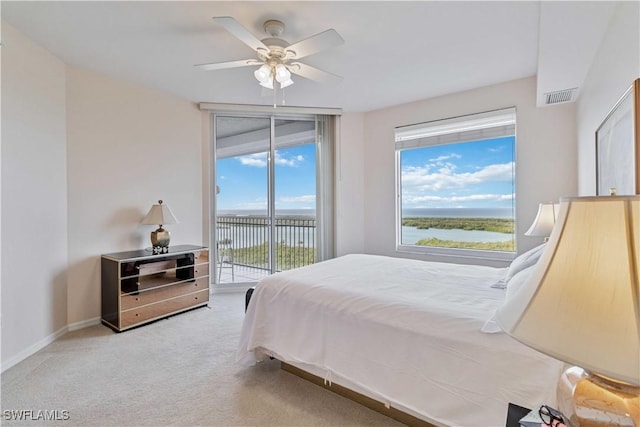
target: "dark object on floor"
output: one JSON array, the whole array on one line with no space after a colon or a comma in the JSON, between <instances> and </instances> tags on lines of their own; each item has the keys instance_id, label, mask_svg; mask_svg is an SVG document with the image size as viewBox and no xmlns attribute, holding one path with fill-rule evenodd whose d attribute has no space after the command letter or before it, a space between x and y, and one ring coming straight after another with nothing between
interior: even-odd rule
<instances>
[{"instance_id":1,"label":"dark object on floor","mask_svg":"<svg viewBox=\"0 0 640 427\"><path fill-rule=\"evenodd\" d=\"M252 295L254 290L255 290L255 287L251 287L253 288L248 289L245 296L245 313L247 309Z\"/></svg>"}]
</instances>

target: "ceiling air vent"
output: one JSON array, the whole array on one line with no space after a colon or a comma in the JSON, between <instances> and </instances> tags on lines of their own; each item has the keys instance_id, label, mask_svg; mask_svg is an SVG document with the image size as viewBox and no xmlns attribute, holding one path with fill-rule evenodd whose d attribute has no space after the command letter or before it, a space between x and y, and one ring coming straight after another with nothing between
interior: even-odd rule
<instances>
[{"instance_id":1,"label":"ceiling air vent","mask_svg":"<svg viewBox=\"0 0 640 427\"><path fill-rule=\"evenodd\" d=\"M577 91L577 88L570 88L572 89L567 89L553 92L545 93L545 105L555 104L560 103L569 102L573 101L574 96Z\"/></svg>"}]
</instances>

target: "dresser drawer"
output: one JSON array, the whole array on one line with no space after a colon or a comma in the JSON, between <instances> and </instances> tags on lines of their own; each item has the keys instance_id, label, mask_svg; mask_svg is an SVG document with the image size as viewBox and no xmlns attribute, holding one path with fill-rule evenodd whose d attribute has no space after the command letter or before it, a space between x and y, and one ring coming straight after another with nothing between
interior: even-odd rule
<instances>
[{"instance_id":1,"label":"dresser drawer","mask_svg":"<svg viewBox=\"0 0 640 427\"><path fill-rule=\"evenodd\" d=\"M204 263L202 264L198 264L193 267L194 277L198 278L206 276L210 275L209 274L209 265L208 263Z\"/></svg>"},{"instance_id":2,"label":"dresser drawer","mask_svg":"<svg viewBox=\"0 0 640 427\"><path fill-rule=\"evenodd\" d=\"M125 311L121 313L120 329L126 328L151 319L169 315L175 312L206 303L209 298L209 293L208 288L204 290L162 301Z\"/></svg>"},{"instance_id":3,"label":"dresser drawer","mask_svg":"<svg viewBox=\"0 0 640 427\"><path fill-rule=\"evenodd\" d=\"M121 299L120 310L127 310L132 308L154 303L164 300L191 293L204 289L208 289L208 277L204 277L193 281L170 285L155 289L140 292L136 294L129 294L121 295Z\"/></svg>"},{"instance_id":4,"label":"dresser drawer","mask_svg":"<svg viewBox=\"0 0 640 427\"><path fill-rule=\"evenodd\" d=\"M199 264L208 263L209 261L209 252L208 250L204 250L202 251L194 252L194 264Z\"/></svg>"}]
</instances>

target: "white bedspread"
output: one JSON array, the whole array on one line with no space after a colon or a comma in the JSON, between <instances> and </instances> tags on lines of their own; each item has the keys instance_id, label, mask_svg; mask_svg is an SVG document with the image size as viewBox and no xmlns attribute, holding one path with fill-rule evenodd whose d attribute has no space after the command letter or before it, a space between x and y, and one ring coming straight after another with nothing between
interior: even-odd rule
<instances>
[{"instance_id":1,"label":"white bedspread","mask_svg":"<svg viewBox=\"0 0 640 427\"><path fill-rule=\"evenodd\" d=\"M269 354L317 374L433 423L455 426L504 426L509 401L529 408L544 403L555 404L555 389L563 364L517 342L504 333L486 334L479 330L504 299L504 291L489 287L505 274L505 270L488 267L437 263L368 255L348 255L310 266L276 274L262 280L254 291L243 326L238 357L242 363L252 364Z\"/></svg>"}]
</instances>

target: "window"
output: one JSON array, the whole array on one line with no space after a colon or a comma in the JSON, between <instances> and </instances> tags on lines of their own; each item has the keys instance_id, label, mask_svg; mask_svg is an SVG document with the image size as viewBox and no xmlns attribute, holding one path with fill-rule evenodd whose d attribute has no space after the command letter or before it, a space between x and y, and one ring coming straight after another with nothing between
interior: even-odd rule
<instances>
[{"instance_id":1,"label":"window","mask_svg":"<svg viewBox=\"0 0 640 427\"><path fill-rule=\"evenodd\" d=\"M395 128L397 187L397 248L401 251L423 252L451 255L504 259L512 259L515 255L515 108L507 109Z\"/></svg>"}]
</instances>

